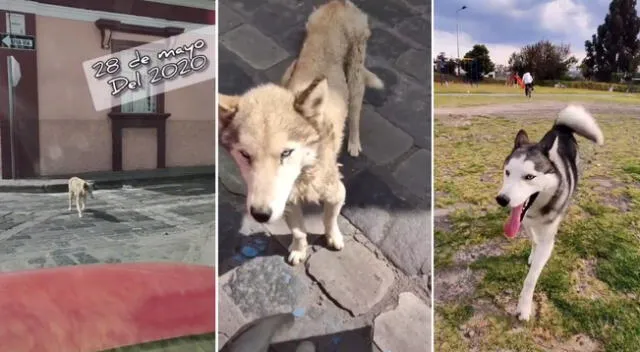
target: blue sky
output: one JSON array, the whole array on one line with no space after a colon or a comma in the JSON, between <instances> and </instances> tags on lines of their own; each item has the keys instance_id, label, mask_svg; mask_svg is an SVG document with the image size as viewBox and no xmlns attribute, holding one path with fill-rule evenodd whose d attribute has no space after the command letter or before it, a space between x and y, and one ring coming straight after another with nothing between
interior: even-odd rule
<instances>
[{"instance_id":1,"label":"blue sky","mask_svg":"<svg viewBox=\"0 0 640 352\"><path fill-rule=\"evenodd\" d=\"M435 24L433 50L434 56L443 51L449 56L456 57L456 10L465 4L468 8L459 12L459 28L460 56L464 55L475 43L486 44L495 64L506 64L511 53L523 46L545 39L557 43L570 44L573 53L580 61L584 56L584 41L590 39L607 14L610 0L434 0L434 18Z\"/></svg>"}]
</instances>

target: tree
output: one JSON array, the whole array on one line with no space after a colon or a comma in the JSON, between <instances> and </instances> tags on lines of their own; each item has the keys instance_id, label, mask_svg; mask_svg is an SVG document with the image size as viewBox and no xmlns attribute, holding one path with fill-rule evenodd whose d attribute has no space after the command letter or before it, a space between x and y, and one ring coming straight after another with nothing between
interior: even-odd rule
<instances>
[{"instance_id":1,"label":"tree","mask_svg":"<svg viewBox=\"0 0 640 352\"><path fill-rule=\"evenodd\" d=\"M531 45L524 46L519 52L514 52L509 59L508 63L512 72L517 72L521 75L526 72L530 72L536 80L555 80L563 78L567 73L571 67L577 63L577 59L570 55L570 45L555 45L549 41L543 40Z\"/></svg>"},{"instance_id":2,"label":"tree","mask_svg":"<svg viewBox=\"0 0 640 352\"><path fill-rule=\"evenodd\" d=\"M451 75L455 74L456 66L457 65L455 59L447 58L445 52L440 52L434 61L435 67L436 72L446 74L451 74Z\"/></svg>"},{"instance_id":3,"label":"tree","mask_svg":"<svg viewBox=\"0 0 640 352\"><path fill-rule=\"evenodd\" d=\"M495 66L490 57L488 48L484 45L480 44L475 44L471 50L464 55L464 59L469 59L473 60L473 63L468 65L473 69L469 69L465 68L466 73L468 78L470 78L473 80L479 80L485 75L495 70Z\"/></svg>"},{"instance_id":4,"label":"tree","mask_svg":"<svg viewBox=\"0 0 640 352\"><path fill-rule=\"evenodd\" d=\"M636 9L636 0L612 0L609 7L609 12L606 16L603 23L597 29L591 40L585 42L586 56L582 63L583 73L590 73L593 78L600 81L611 81L615 73L621 73L627 76L635 72L640 62L640 41L638 37L640 30L640 21Z\"/></svg>"},{"instance_id":5,"label":"tree","mask_svg":"<svg viewBox=\"0 0 640 352\"><path fill-rule=\"evenodd\" d=\"M582 62L580 66L580 70L583 76L588 80L592 79L594 75L595 61L595 49L594 44L596 40L594 34L592 41L585 41L585 45L586 55Z\"/></svg>"}]
</instances>

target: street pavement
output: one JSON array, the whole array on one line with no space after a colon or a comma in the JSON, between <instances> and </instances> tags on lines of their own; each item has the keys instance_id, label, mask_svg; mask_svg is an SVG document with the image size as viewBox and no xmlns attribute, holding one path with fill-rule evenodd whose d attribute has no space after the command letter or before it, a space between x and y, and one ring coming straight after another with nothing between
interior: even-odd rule
<instances>
[{"instance_id":1,"label":"street pavement","mask_svg":"<svg viewBox=\"0 0 640 352\"><path fill-rule=\"evenodd\" d=\"M82 264L157 261L172 261L214 265L214 234L215 202L214 183L211 178L196 180L104 190L95 190L95 199L88 198L84 216L80 219L75 210L68 211L67 193L0 193L0 271L10 271Z\"/></svg>"},{"instance_id":2,"label":"street pavement","mask_svg":"<svg viewBox=\"0 0 640 352\"><path fill-rule=\"evenodd\" d=\"M353 159L344 152L340 160L348 197L339 224L346 239L345 248L339 252L328 250L321 235L324 231L318 209L310 208L306 220L313 249L305 263L292 268L285 262L287 248L292 238L284 222L263 226L244 215L244 186L235 166L226 153L221 151L219 162L221 187L219 195L219 338L221 347L243 324L271 314L295 311L299 315L292 328L279 334L271 351L293 351L296 343L306 339L314 341L321 351L387 351L424 352L430 344L431 244L430 207L431 104L430 39L430 3L423 0L352 0L370 15L372 34L368 45L366 66L380 76L387 84L384 93L367 91L361 121L363 155ZM273 0L235 0L219 3L219 92L226 94L240 94L256 84L269 81L276 82L297 53L304 35L304 24L313 7L325 1Z\"/></svg>"}]
</instances>

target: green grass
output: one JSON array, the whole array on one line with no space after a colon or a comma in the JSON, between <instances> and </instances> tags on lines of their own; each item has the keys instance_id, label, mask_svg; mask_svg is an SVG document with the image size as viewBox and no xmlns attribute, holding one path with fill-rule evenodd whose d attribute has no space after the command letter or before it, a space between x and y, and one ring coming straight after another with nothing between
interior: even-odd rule
<instances>
[{"instance_id":1,"label":"green grass","mask_svg":"<svg viewBox=\"0 0 640 352\"><path fill-rule=\"evenodd\" d=\"M508 94L523 94L523 89L506 86L503 84L482 84L472 87L466 84L450 84L446 86L437 83L433 85L435 94L442 93L467 93L486 94L488 93L493 94L497 93ZM593 95L598 95L609 94L608 91L602 91L571 88L565 88L561 89L557 88L549 87L536 86L534 92L540 94L578 94L582 95L586 94ZM610 93L612 95L624 95L624 93Z\"/></svg>"},{"instance_id":2,"label":"green grass","mask_svg":"<svg viewBox=\"0 0 640 352\"><path fill-rule=\"evenodd\" d=\"M517 351L547 350L577 334L584 334L596 341L607 351L638 351L640 343L640 164L638 155L640 141L634 132L640 130L640 120L634 117L612 116L597 116L605 137L605 145L599 147L579 137L584 173L574 204L558 234L554 254L541 275L536 290L537 308L531 322L522 325L506 312L506 305L515 305L528 269L526 262L531 249L527 239L507 240L502 236L502 226L508 214L493 203L501 181L501 166L519 128L525 128L532 139L540 139L550 126L550 120L529 120L525 122L512 119L473 117L462 128L436 118L435 135L436 208L455 207L462 208L451 215L451 231L435 231L435 259L436 271L453 265L453 255L470 247L491 240L506 244L504 253L499 256L479 259L470 265L471 270L485 274L471 298L438 306L436 322L436 346L439 351L462 351L473 347L483 351L506 349ZM474 311L473 304L481 300L490 301L497 309L489 312ZM475 327L478 331L472 339L463 335L459 326ZM629 203L625 212L617 208L622 199ZM580 283L589 294L576 290Z\"/></svg>"},{"instance_id":3,"label":"green grass","mask_svg":"<svg viewBox=\"0 0 640 352\"><path fill-rule=\"evenodd\" d=\"M541 101L582 102L602 102L626 104L640 104L640 94L633 94L569 88L565 89L559 89L547 87L536 87L534 93L532 101L525 97L522 89L509 87L499 84L488 84L477 87L471 87L467 85L459 84L450 84L448 87L437 84L434 86L435 98L434 103L435 107L455 107L478 106L489 104L506 104L521 103ZM521 96L499 96L473 95L476 94L518 94ZM450 96L442 95L439 93L470 93L469 95L459 96Z\"/></svg>"},{"instance_id":4,"label":"green grass","mask_svg":"<svg viewBox=\"0 0 640 352\"><path fill-rule=\"evenodd\" d=\"M136 345L123 347L109 350L103 352L209 352L214 350L215 342L214 334L206 334L202 335L190 336L180 338L157 341Z\"/></svg>"}]
</instances>

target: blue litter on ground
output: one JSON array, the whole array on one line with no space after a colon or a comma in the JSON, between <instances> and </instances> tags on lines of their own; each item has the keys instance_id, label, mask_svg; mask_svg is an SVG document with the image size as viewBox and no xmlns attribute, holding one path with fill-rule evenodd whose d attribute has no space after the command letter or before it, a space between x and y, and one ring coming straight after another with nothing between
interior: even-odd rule
<instances>
[{"instance_id":1,"label":"blue litter on ground","mask_svg":"<svg viewBox=\"0 0 640 352\"><path fill-rule=\"evenodd\" d=\"M256 256L257 256L258 252L255 248L248 246L244 246L241 250L241 252L245 257L252 258Z\"/></svg>"},{"instance_id":2,"label":"blue litter on ground","mask_svg":"<svg viewBox=\"0 0 640 352\"><path fill-rule=\"evenodd\" d=\"M296 308L293 312L292 314L296 317L299 318L305 315L305 309L303 308Z\"/></svg>"},{"instance_id":3,"label":"blue litter on ground","mask_svg":"<svg viewBox=\"0 0 640 352\"><path fill-rule=\"evenodd\" d=\"M332 338L332 343L335 345L339 345L342 340L342 338L338 336L336 336Z\"/></svg>"},{"instance_id":4,"label":"blue litter on ground","mask_svg":"<svg viewBox=\"0 0 640 352\"><path fill-rule=\"evenodd\" d=\"M262 252L266 250L267 246L265 243L256 243L256 246L259 251Z\"/></svg>"}]
</instances>

